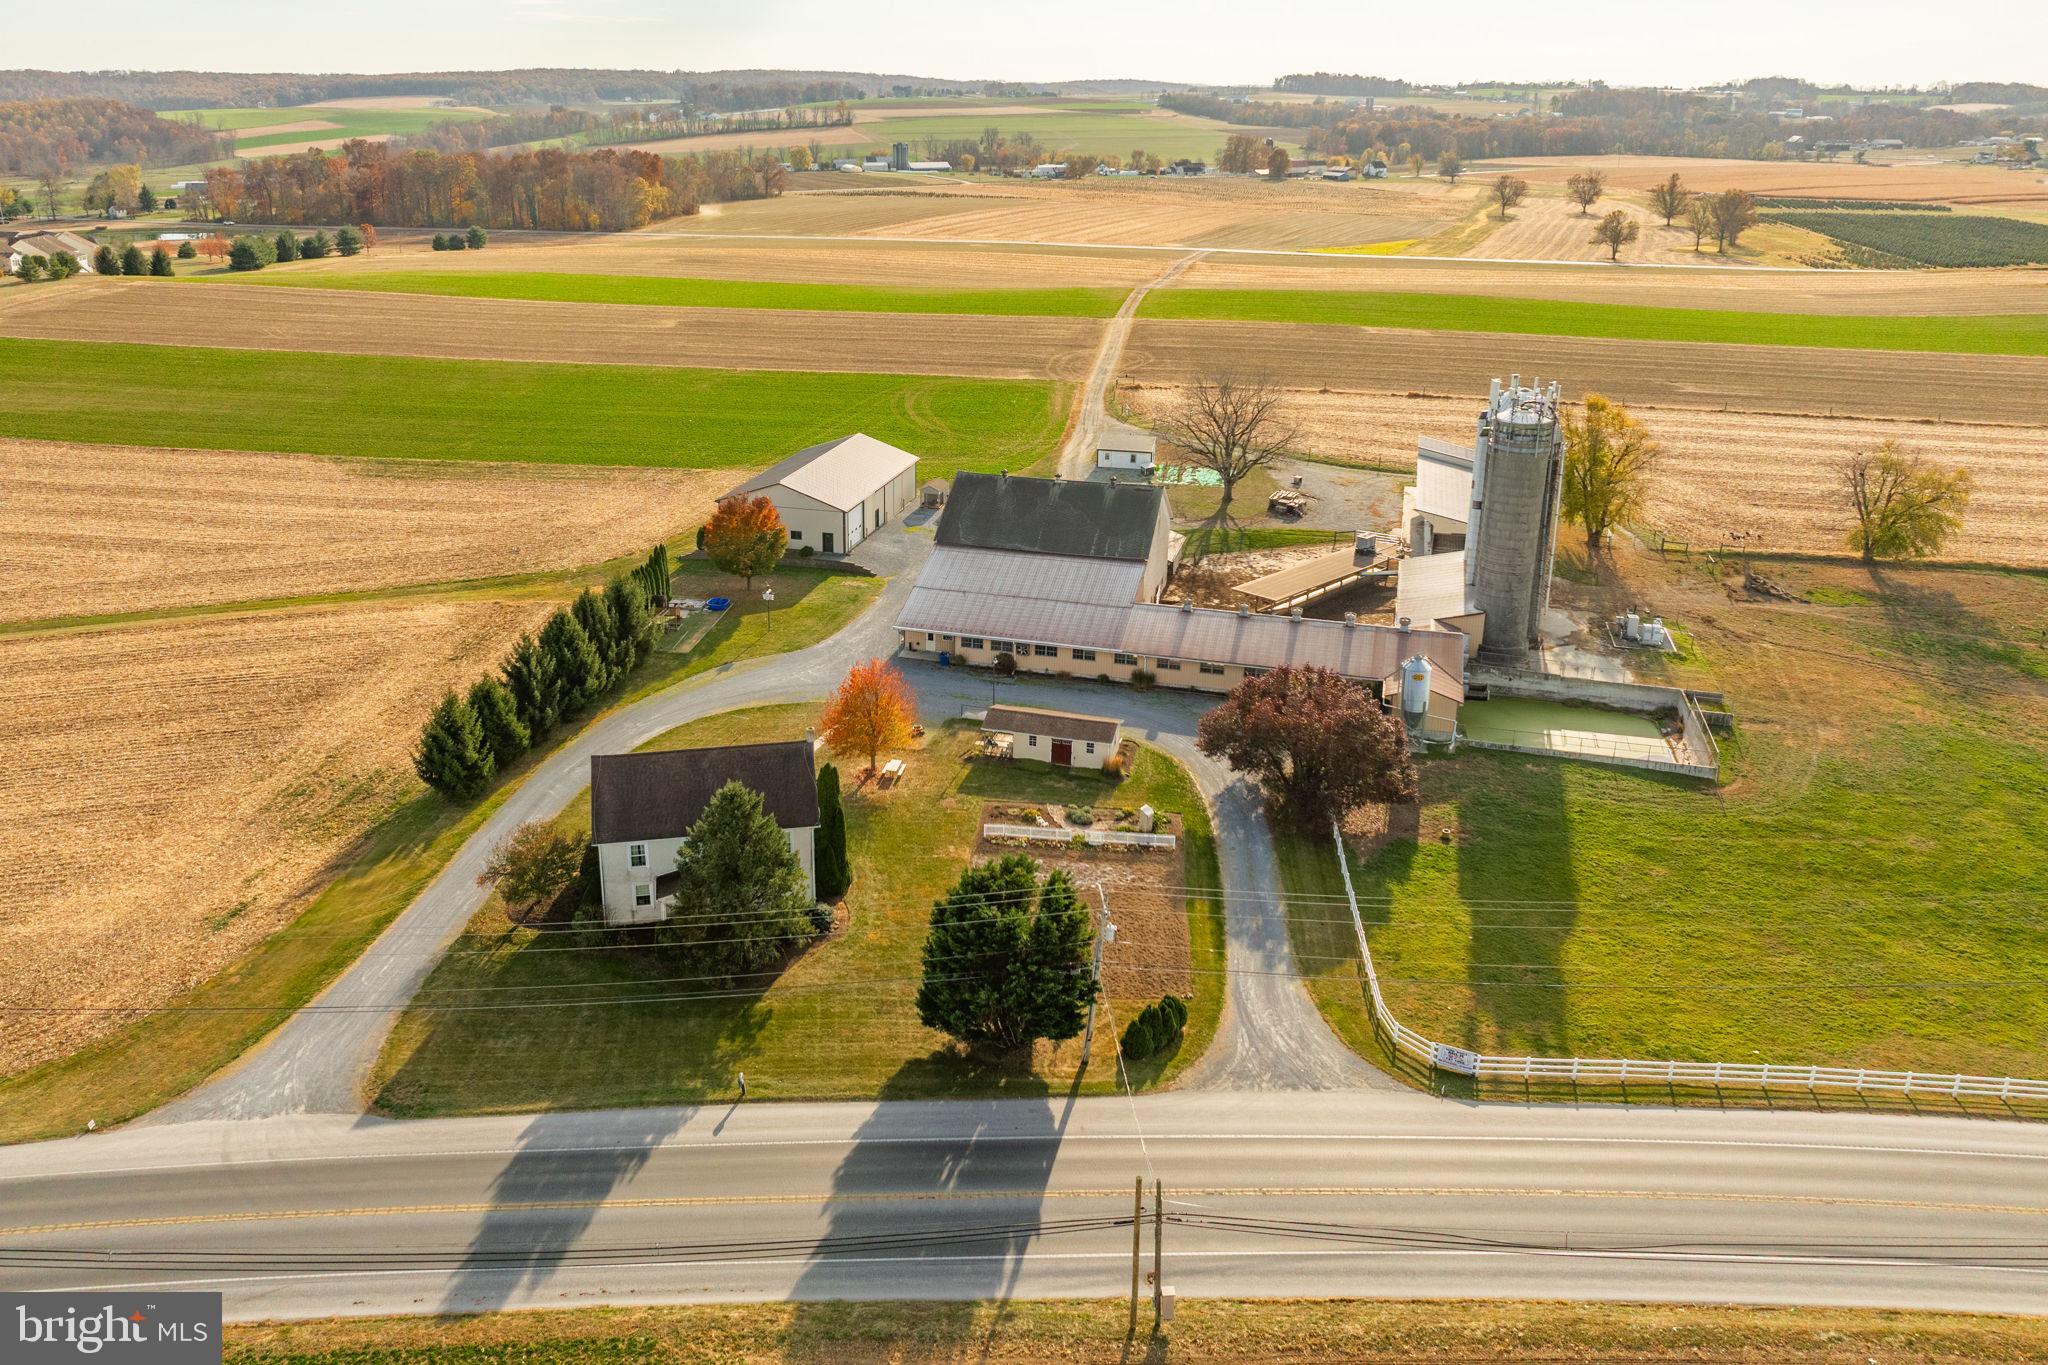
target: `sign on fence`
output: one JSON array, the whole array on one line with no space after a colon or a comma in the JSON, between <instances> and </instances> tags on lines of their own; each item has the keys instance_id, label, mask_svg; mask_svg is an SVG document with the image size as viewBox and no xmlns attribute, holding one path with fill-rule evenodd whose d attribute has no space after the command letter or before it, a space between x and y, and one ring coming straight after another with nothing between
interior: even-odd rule
<instances>
[{"instance_id":1,"label":"sign on fence","mask_svg":"<svg viewBox=\"0 0 2048 1365\"><path fill-rule=\"evenodd\" d=\"M1434 1043L1432 1050L1432 1063L1438 1069L1475 1077L1479 1074L1480 1054L1443 1043Z\"/></svg>"}]
</instances>

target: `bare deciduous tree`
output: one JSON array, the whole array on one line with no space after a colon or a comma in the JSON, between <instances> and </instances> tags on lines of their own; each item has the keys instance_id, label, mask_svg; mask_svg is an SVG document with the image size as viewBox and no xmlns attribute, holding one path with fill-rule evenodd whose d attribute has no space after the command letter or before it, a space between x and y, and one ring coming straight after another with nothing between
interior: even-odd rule
<instances>
[{"instance_id":1,"label":"bare deciduous tree","mask_svg":"<svg viewBox=\"0 0 2048 1365\"><path fill-rule=\"evenodd\" d=\"M1715 232L1716 218L1712 199L1695 196L1689 199L1685 209L1687 230L1694 236L1696 253L1701 251L1704 239Z\"/></svg>"},{"instance_id":2,"label":"bare deciduous tree","mask_svg":"<svg viewBox=\"0 0 2048 1365\"><path fill-rule=\"evenodd\" d=\"M1690 192L1683 186L1680 176L1674 172L1669 177L1667 181L1651 190L1650 195L1654 208L1663 218L1667 227L1672 226L1679 214L1685 210L1692 197Z\"/></svg>"},{"instance_id":3,"label":"bare deciduous tree","mask_svg":"<svg viewBox=\"0 0 2048 1365\"><path fill-rule=\"evenodd\" d=\"M1618 261L1618 253L1621 248L1637 241L1640 235L1640 225L1624 211L1617 209L1607 214L1596 227L1590 242L1609 247L1611 261Z\"/></svg>"},{"instance_id":4,"label":"bare deciduous tree","mask_svg":"<svg viewBox=\"0 0 2048 1365\"><path fill-rule=\"evenodd\" d=\"M1506 221L1509 210L1524 200L1530 188L1526 180L1506 174L1497 177L1490 183L1489 194L1498 206L1501 220Z\"/></svg>"},{"instance_id":5,"label":"bare deciduous tree","mask_svg":"<svg viewBox=\"0 0 2048 1365\"><path fill-rule=\"evenodd\" d=\"M1222 484L1221 506L1228 507L1237 483L1256 470L1272 466L1296 442L1296 430L1286 415L1282 390L1270 378L1223 371L1202 377L1160 425L1160 435L1186 453L1193 463L1216 473Z\"/></svg>"},{"instance_id":6,"label":"bare deciduous tree","mask_svg":"<svg viewBox=\"0 0 2048 1365\"><path fill-rule=\"evenodd\" d=\"M1571 175L1566 182L1567 197L1580 205L1582 217L1588 214L1592 205L1601 198L1605 190L1606 178L1603 172L1596 171L1584 171Z\"/></svg>"}]
</instances>

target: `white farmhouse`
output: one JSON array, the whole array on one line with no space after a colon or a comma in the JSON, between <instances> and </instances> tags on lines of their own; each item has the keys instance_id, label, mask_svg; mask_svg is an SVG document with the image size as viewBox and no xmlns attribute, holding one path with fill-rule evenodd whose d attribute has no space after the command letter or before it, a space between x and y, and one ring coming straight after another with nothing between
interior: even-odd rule
<instances>
[{"instance_id":1,"label":"white farmhouse","mask_svg":"<svg viewBox=\"0 0 2048 1365\"><path fill-rule=\"evenodd\" d=\"M762 796L766 811L783 830L800 861L810 895L816 897L815 835L820 819L812 744L807 739L782 742L592 756L591 765L591 841L596 850L605 921L610 925L652 924L670 916L679 879L675 864L689 832L715 794L733 780Z\"/></svg>"},{"instance_id":2,"label":"white farmhouse","mask_svg":"<svg viewBox=\"0 0 2048 1365\"><path fill-rule=\"evenodd\" d=\"M823 554L848 553L868 535L915 505L918 495L915 456L863 434L854 434L800 450L727 493L727 497L765 495L772 501L789 532L791 549L810 547Z\"/></svg>"}]
</instances>

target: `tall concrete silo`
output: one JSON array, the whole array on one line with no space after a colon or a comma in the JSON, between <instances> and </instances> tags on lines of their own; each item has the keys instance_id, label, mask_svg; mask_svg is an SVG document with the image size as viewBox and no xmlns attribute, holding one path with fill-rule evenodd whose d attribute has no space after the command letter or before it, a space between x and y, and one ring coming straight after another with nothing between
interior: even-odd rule
<instances>
[{"instance_id":1,"label":"tall concrete silo","mask_svg":"<svg viewBox=\"0 0 2048 1365\"><path fill-rule=\"evenodd\" d=\"M1561 497L1564 443L1559 408L1559 385L1522 384L1518 374L1505 386L1496 378L1477 424L1473 470L1473 492L1466 550L1468 601L1486 614L1480 655L1492 662L1515 663L1537 642L1541 619L1548 604Z\"/></svg>"}]
</instances>

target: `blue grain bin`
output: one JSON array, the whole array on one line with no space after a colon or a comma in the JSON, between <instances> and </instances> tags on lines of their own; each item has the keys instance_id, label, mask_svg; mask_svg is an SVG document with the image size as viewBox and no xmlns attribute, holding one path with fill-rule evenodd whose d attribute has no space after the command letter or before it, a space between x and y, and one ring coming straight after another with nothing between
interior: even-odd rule
<instances>
[{"instance_id":1,"label":"blue grain bin","mask_svg":"<svg viewBox=\"0 0 2048 1365\"><path fill-rule=\"evenodd\" d=\"M938 656L938 661L941 667L949 667L951 660L949 651L941 651Z\"/></svg>"}]
</instances>

